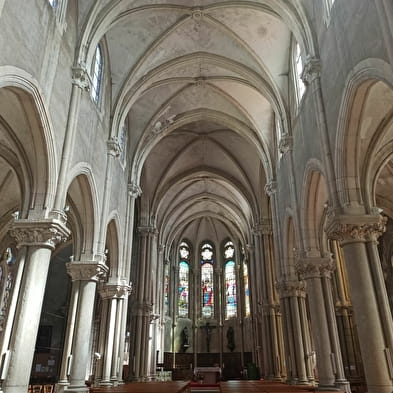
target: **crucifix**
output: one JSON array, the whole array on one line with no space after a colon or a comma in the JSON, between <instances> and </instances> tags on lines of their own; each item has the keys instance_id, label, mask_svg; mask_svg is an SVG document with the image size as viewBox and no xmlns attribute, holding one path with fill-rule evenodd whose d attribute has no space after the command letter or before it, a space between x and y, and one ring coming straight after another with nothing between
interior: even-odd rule
<instances>
[{"instance_id":1,"label":"crucifix","mask_svg":"<svg viewBox=\"0 0 393 393\"><path fill-rule=\"evenodd\" d=\"M209 322L206 322L206 324L200 328L205 330L206 338L206 344L207 352L210 353L210 342L212 330L216 328L216 326L211 326Z\"/></svg>"}]
</instances>

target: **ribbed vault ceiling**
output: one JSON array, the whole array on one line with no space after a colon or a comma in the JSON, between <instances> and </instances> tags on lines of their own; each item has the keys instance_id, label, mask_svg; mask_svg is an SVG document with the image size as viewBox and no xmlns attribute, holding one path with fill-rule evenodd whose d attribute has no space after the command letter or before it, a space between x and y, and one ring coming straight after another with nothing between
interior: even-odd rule
<instances>
[{"instance_id":1,"label":"ribbed vault ceiling","mask_svg":"<svg viewBox=\"0 0 393 393\"><path fill-rule=\"evenodd\" d=\"M107 0L93 7L90 18L94 27L85 32L84 40L91 43L87 56L91 58L96 43L105 36L112 78L113 130L120 129L125 120L129 126L129 151L132 164L130 178L140 182L145 198L145 206L166 244L197 231L201 237L224 231L237 237L246 243L251 235L251 228L266 213L262 210L266 178L272 178L276 158L275 117L285 118L287 101L289 53L291 34L290 21L298 17L294 5L280 0L272 1L179 1L111 1Z\"/></svg>"}]
</instances>

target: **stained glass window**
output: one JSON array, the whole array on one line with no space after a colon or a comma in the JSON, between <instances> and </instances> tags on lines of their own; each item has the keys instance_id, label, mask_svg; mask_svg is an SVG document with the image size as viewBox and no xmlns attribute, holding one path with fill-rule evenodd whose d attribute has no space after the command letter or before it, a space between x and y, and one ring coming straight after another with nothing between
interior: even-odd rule
<instances>
[{"instance_id":1,"label":"stained glass window","mask_svg":"<svg viewBox=\"0 0 393 393\"><path fill-rule=\"evenodd\" d=\"M178 299L178 315L181 317L188 317L189 309L189 266L187 262L181 261L179 265L179 270Z\"/></svg>"},{"instance_id":2,"label":"stained glass window","mask_svg":"<svg viewBox=\"0 0 393 393\"><path fill-rule=\"evenodd\" d=\"M100 45L97 45L94 58L93 65L92 74L92 78L91 95L95 103L98 104L100 96L101 86L102 74L103 60L102 53Z\"/></svg>"},{"instance_id":3,"label":"stained glass window","mask_svg":"<svg viewBox=\"0 0 393 393\"><path fill-rule=\"evenodd\" d=\"M212 317L214 314L214 273L213 266L209 263L204 263L201 268L201 274L202 296L202 312L203 316L208 317Z\"/></svg>"},{"instance_id":4,"label":"stained glass window","mask_svg":"<svg viewBox=\"0 0 393 393\"><path fill-rule=\"evenodd\" d=\"M246 263L243 263L243 273L244 285L245 305L245 316L249 316L250 314L250 295L249 284L248 267Z\"/></svg>"},{"instance_id":5,"label":"stained glass window","mask_svg":"<svg viewBox=\"0 0 393 393\"><path fill-rule=\"evenodd\" d=\"M232 259L225 264L225 286L226 294L225 292L226 304L226 318L237 317L237 291L236 272L236 268L235 263Z\"/></svg>"},{"instance_id":6,"label":"stained glass window","mask_svg":"<svg viewBox=\"0 0 393 393\"><path fill-rule=\"evenodd\" d=\"M189 259L190 252L188 244L186 242L182 242L180 245L179 252L180 258L185 259Z\"/></svg>"},{"instance_id":7,"label":"stained glass window","mask_svg":"<svg viewBox=\"0 0 393 393\"><path fill-rule=\"evenodd\" d=\"M168 315L169 313L169 266L167 263L164 267L164 315Z\"/></svg>"}]
</instances>

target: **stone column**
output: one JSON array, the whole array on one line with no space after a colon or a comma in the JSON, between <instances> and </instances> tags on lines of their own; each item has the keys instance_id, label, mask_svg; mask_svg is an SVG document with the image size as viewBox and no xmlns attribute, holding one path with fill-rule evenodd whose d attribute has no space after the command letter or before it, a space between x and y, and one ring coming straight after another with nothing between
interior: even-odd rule
<instances>
[{"instance_id":1,"label":"stone column","mask_svg":"<svg viewBox=\"0 0 393 393\"><path fill-rule=\"evenodd\" d=\"M307 290L310 309L310 315L312 326L312 332L314 340L316 352L316 362L318 371L319 383L319 388L333 388L335 380L333 366L331 357L333 354L331 346L328 324L327 315L321 278L321 270L325 265L330 263L329 258L315 258L305 258L301 260L298 267L298 271L307 284Z\"/></svg>"},{"instance_id":2,"label":"stone column","mask_svg":"<svg viewBox=\"0 0 393 393\"><path fill-rule=\"evenodd\" d=\"M3 385L3 393L20 393L26 391L29 382L36 341L45 289L51 254L57 243L65 240L69 235L69 231L65 225L65 216L62 220L51 219L37 220L16 220L12 226L10 234L15 237L19 248L25 246L27 250L25 264L19 291L14 321L11 333L9 348L10 354L9 365Z\"/></svg>"},{"instance_id":3,"label":"stone column","mask_svg":"<svg viewBox=\"0 0 393 393\"><path fill-rule=\"evenodd\" d=\"M73 336L75 325L75 321L77 310L79 291L79 286L76 282L72 282L72 287L71 294L70 303L67 320L67 325L65 338L62 357L62 361L60 375L59 380L56 387L58 392L63 391L65 386L69 384L68 378L68 374L70 363L70 358L72 347Z\"/></svg>"},{"instance_id":4,"label":"stone column","mask_svg":"<svg viewBox=\"0 0 393 393\"><path fill-rule=\"evenodd\" d=\"M85 65L79 65L72 69L72 87L68 113L67 118L66 130L65 134L58 180L57 183L57 189L55 198L53 212L59 212L64 208L65 200L67 194L66 185L68 172L71 158L73 153L76 127L78 119L80 105L80 101L83 91L88 91L90 87L90 82L87 70L86 70Z\"/></svg>"},{"instance_id":5,"label":"stone column","mask_svg":"<svg viewBox=\"0 0 393 393\"><path fill-rule=\"evenodd\" d=\"M152 306L153 302L151 288L151 284L152 278L151 273L151 268L152 248L155 243L155 239L157 235L156 229L152 227L139 227L140 241L140 262L138 266L137 276L135 280L136 284L135 303L133 315L135 330L133 333L134 337L132 351L132 357L134 361L133 369L134 373L133 380L141 380L145 379L147 375L147 371L149 355L147 352L149 347L149 338L150 318L153 310Z\"/></svg>"},{"instance_id":6,"label":"stone column","mask_svg":"<svg viewBox=\"0 0 393 393\"><path fill-rule=\"evenodd\" d=\"M387 290L380 287L379 281L373 279L372 270L369 261L369 255L367 251L366 242L374 239L385 230L385 221L378 215L355 216L351 215L337 215L329 218L327 232L332 239L339 241L344 253L348 274L348 278L358 331L366 378L369 393L391 393L393 389L393 376L391 350L389 346L389 337L385 336L383 323L388 319L389 326L393 326L392 316L387 313L382 317L377 294Z\"/></svg>"},{"instance_id":7,"label":"stone column","mask_svg":"<svg viewBox=\"0 0 393 393\"><path fill-rule=\"evenodd\" d=\"M254 227L254 234L256 237L257 248L261 256L261 261L257 264L261 269L260 275L262 282L261 288L262 292L262 317L265 337L267 334L265 347L263 351L265 355L265 369L267 379L281 381L281 366L282 362L278 336L279 330L277 323L277 316L279 313L279 304L274 284L275 278L273 262L272 226L270 220L266 219Z\"/></svg>"},{"instance_id":8,"label":"stone column","mask_svg":"<svg viewBox=\"0 0 393 393\"><path fill-rule=\"evenodd\" d=\"M285 316L287 328L287 342L289 346L289 353L292 366L292 375L289 382L299 384L308 384L309 380L307 375L306 358L305 341L304 343L302 324L302 313L300 300L305 297L305 289L303 281L293 280L282 280L277 284L280 294L281 300L285 302L286 306L285 308L286 314ZM303 333L308 334L308 332Z\"/></svg>"},{"instance_id":9,"label":"stone column","mask_svg":"<svg viewBox=\"0 0 393 393\"><path fill-rule=\"evenodd\" d=\"M78 285L78 290L79 294L77 312L75 320L75 325L72 349L71 353L70 382L67 391L80 393L84 392L88 392L88 388L85 384L86 370L89 358L90 344L90 338L92 325L97 281L105 277L108 270L107 266L102 262L90 262L80 261L67 264L67 271L75 285Z\"/></svg>"},{"instance_id":10,"label":"stone column","mask_svg":"<svg viewBox=\"0 0 393 393\"><path fill-rule=\"evenodd\" d=\"M122 324L122 310L124 298L129 295L131 289L129 285L105 283L99 291L103 301L103 312L101 322L102 320L100 335L100 350L102 357L101 361L102 367L99 384L103 386L110 386L119 382L118 365L119 349L120 331Z\"/></svg>"}]
</instances>

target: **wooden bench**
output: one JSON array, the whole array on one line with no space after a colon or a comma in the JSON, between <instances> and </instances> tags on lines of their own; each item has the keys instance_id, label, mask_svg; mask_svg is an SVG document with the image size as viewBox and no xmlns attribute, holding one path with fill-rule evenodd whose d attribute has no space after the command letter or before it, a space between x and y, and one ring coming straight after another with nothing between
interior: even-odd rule
<instances>
[{"instance_id":1,"label":"wooden bench","mask_svg":"<svg viewBox=\"0 0 393 393\"><path fill-rule=\"evenodd\" d=\"M190 393L189 382L179 381L169 381L167 382L142 382L130 383L114 387L95 387L90 389L90 393L103 393L107 392L120 393Z\"/></svg>"},{"instance_id":2,"label":"wooden bench","mask_svg":"<svg viewBox=\"0 0 393 393\"><path fill-rule=\"evenodd\" d=\"M223 393L300 393L315 392L316 388L312 386L298 385L288 385L284 383L276 383L268 381L229 381L225 382L220 382L220 392ZM330 392L324 392L327 393L338 393L336 392Z\"/></svg>"}]
</instances>

